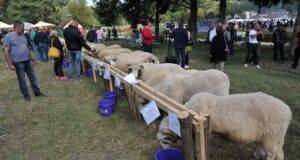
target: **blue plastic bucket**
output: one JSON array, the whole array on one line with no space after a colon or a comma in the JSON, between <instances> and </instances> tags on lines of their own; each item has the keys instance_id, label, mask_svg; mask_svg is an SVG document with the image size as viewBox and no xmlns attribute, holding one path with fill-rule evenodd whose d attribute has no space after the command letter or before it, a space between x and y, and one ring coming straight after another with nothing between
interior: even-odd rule
<instances>
[{"instance_id":1,"label":"blue plastic bucket","mask_svg":"<svg viewBox=\"0 0 300 160\"><path fill-rule=\"evenodd\" d=\"M114 110L114 108L115 102L113 100L109 99L103 99L98 102L100 116L101 115L105 117L107 117L111 116Z\"/></svg>"},{"instance_id":2,"label":"blue plastic bucket","mask_svg":"<svg viewBox=\"0 0 300 160\"><path fill-rule=\"evenodd\" d=\"M168 149L160 149L156 151L155 155L154 160L184 160L184 156L181 150L174 148L170 148Z\"/></svg>"},{"instance_id":3,"label":"blue plastic bucket","mask_svg":"<svg viewBox=\"0 0 300 160\"><path fill-rule=\"evenodd\" d=\"M108 99L110 99L116 102L117 102L117 93L114 91L105 91L103 96Z\"/></svg>"},{"instance_id":4,"label":"blue plastic bucket","mask_svg":"<svg viewBox=\"0 0 300 160\"><path fill-rule=\"evenodd\" d=\"M69 63L68 60L64 59L63 62L63 66L62 64L63 68L68 68L69 67Z\"/></svg>"},{"instance_id":5,"label":"blue plastic bucket","mask_svg":"<svg viewBox=\"0 0 300 160\"><path fill-rule=\"evenodd\" d=\"M85 75L88 77L93 77L93 72L91 68L87 69L86 68Z\"/></svg>"}]
</instances>

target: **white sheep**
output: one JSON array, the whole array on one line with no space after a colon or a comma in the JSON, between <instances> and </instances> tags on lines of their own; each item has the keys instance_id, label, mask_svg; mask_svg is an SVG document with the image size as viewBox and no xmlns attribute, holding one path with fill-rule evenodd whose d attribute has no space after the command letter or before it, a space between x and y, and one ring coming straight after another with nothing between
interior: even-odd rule
<instances>
[{"instance_id":1,"label":"white sheep","mask_svg":"<svg viewBox=\"0 0 300 160\"><path fill-rule=\"evenodd\" d=\"M280 100L274 97L261 92L256 93L238 94L223 96L218 96L206 93L199 93L195 95L185 104L187 108L199 113L210 114L210 132L223 135L229 140L236 143L245 144L255 142L259 143L258 149L259 153L264 158L268 160L284 160L284 155L283 150L284 140L288 127L291 121L292 115L289 106ZM160 132L157 136L161 143L166 147L168 141L164 141L165 137L163 136L165 132L170 133L165 129L168 124L167 120L164 120L164 123L161 123ZM256 157L259 154L255 153Z\"/></svg>"},{"instance_id":2,"label":"white sheep","mask_svg":"<svg viewBox=\"0 0 300 160\"><path fill-rule=\"evenodd\" d=\"M184 73L164 73L164 79L159 83L153 87L155 90L168 96L178 102L183 104L191 98L195 94L200 92L204 92L222 96L224 95L228 95L229 93L230 84L228 76L223 72L216 70L213 69L209 70L200 71L196 70L189 70Z\"/></svg>"},{"instance_id":3,"label":"white sheep","mask_svg":"<svg viewBox=\"0 0 300 160\"><path fill-rule=\"evenodd\" d=\"M98 52L98 57L100 60L104 60L104 57L110 55L117 55L123 53L132 53L132 51L128 49L123 48L119 49L108 49L107 48L103 49L99 54Z\"/></svg>"},{"instance_id":4,"label":"white sheep","mask_svg":"<svg viewBox=\"0 0 300 160\"><path fill-rule=\"evenodd\" d=\"M159 63L158 58L153 55L149 53L144 52L140 53L134 52L130 54L122 54L118 55L114 58L115 64L116 67L124 72L128 72L130 66L131 66L144 63L155 63L155 64Z\"/></svg>"},{"instance_id":5,"label":"white sheep","mask_svg":"<svg viewBox=\"0 0 300 160\"><path fill-rule=\"evenodd\" d=\"M160 79L164 78L164 75L162 74L169 73L171 74L176 73L183 73L186 71L179 66L180 65L168 63L159 64L143 63L144 64L139 63L141 64L130 65L129 70L129 72L132 72L136 77L144 82L146 82L152 78L150 77L155 77L153 81L159 81L156 79ZM160 76L161 75L163 76Z\"/></svg>"}]
</instances>

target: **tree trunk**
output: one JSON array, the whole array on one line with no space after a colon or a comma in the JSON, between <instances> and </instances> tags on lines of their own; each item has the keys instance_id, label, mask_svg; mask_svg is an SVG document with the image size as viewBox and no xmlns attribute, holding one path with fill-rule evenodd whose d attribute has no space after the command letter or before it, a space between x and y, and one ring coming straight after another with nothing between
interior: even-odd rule
<instances>
[{"instance_id":1,"label":"tree trunk","mask_svg":"<svg viewBox=\"0 0 300 160\"><path fill-rule=\"evenodd\" d=\"M190 24L191 34L194 41L197 42L197 28L198 16L197 18L198 12L198 1L196 0L191 0L190 7Z\"/></svg>"},{"instance_id":2,"label":"tree trunk","mask_svg":"<svg viewBox=\"0 0 300 160\"><path fill-rule=\"evenodd\" d=\"M220 0L219 9L219 21L218 19L219 23L225 23L226 17L226 9L227 5L226 4L226 0Z\"/></svg>"},{"instance_id":3,"label":"tree trunk","mask_svg":"<svg viewBox=\"0 0 300 160\"><path fill-rule=\"evenodd\" d=\"M298 7L297 11L296 22L294 27L293 38L291 40L290 45L289 49L290 47L290 51L289 52L291 56L294 55L295 46L296 42L296 35L300 30L300 2L298 2Z\"/></svg>"},{"instance_id":4,"label":"tree trunk","mask_svg":"<svg viewBox=\"0 0 300 160\"><path fill-rule=\"evenodd\" d=\"M155 19L155 34L156 42L160 41L159 40L159 19L160 15L159 10L159 2L158 1L160 0L156 0L156 4Z\"/></svg>"}]
</instances>

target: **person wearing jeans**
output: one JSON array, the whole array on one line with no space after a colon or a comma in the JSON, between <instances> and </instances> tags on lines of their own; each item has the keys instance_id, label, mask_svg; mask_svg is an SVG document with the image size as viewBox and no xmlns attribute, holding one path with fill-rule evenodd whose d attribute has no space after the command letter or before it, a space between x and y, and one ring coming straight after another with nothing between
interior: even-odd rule
<instances>
[{"instance_id":1,"label":"person wearing jeans","mask_svg":"<svg viewBox=\"0 0 300 160\"><path fill-rule=\"evenodd\" d=\"M81 52L79 51L70 51L70 64L68 70L68 77L69 79L72 78L73 73L73 69L75 66L76 73L76 77L78 81L80 79L81 69Z\"/></svg>"},{"instance_id":2,"label":"person wearing jeans","mask_svg":"<svg viewBox=\"0 0 300 160\"><path fill-rule=\"evenodd\" d=\"M35 43L37 47L38 55L39 58L38 59L39 61L46 62L48 61L49 41L50 41L49 38L50 38L44 30L43 28L39 28L38 32L37 32L35 37L34 40Z\"/></svg>"},{"instance_id":3,"label":"person wearing jeans","mask_svg":"<svg viewBox=\"0 0 300 160\"><path fill-rule=\"evenodd\" d=\"M181 21L178 28L174 29L170 36L170 38L174 38L174 48L175 48L177 64L181 66L183 68L185 68L185 49L188 42L188 34L187 30L183 27L185 22Z\"/></svg>"},{"instance_id":4,"label":"person wearing jeans","mask_svg":"<svg viewBox=\"0 0 300 160\"><path fill-rule=\"evenodd\" d=\"M28 47L27 45L27 41L24 35L24 24L21 22L17 22L13 24L14 29L15 30L7 34L4 38L4 47L5 59L8 65L10 70L15 70L16 72L19 84L19 87L26 101L31 101L28 89L26 84L25 75L26 74L30 82L32 90L34 91L34 95L37 97L47 97L41 91L38 85L38 82L31 61L33 60Z\"/></svg>"},{"instance_id":5,"label":"person wearing jeans","mask_svg":"<svg viewBox=\"0 0 300 160\"><path fill-rule=\"evenodd\" d=\"M81 53L82 47L83 47L89 51L94 52L95 52L95 49L92 50L85 42L79 30L78 29L78 22L77 22L73 20L70 25L66 28L64 29L63 33L66 43L66 45L68 49L70 52L70 63L68 73L68 78L69 80L73 79L72 72L75 65L76 72L76 75L77 81L80 81L81 65Z\"/></svg>"}]
</instances>

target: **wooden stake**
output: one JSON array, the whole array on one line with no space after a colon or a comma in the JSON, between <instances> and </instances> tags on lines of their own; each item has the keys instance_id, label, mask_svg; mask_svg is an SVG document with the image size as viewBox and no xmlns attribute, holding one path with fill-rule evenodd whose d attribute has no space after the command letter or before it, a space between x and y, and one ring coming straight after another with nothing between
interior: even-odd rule
<instances>
[{"instance_id":1,"label":"wooden stake","mask_svg":"<svg viewBox=\"0 0 300 160\"><path fill-rule=\"evenodd\" d=\"M93 77L95 84L97 81L97 77L96 72L94 67L92 67L93 73Z\"/></svg>"},{"instance_id":2,"label":"wooden stake","mask_svg":"<svg viewBox=\"0 0 300 160\"><path fill-rule=\"evenodd\" d=\"M206 147L204 133L203 120L201 120L201 117L197 116L195 117L194 117L198 122L195 128L195 143L196 159L199 160L206 160L206 151L205 149Z\"/></svg>"},{"instance_id":3,"label":"wooden stake","mask_svg":"<svg viewBox=\"0 0 300 160\"><path fill-rule=\"evenodd\" d=\"M113 88L112 79L109 79L109 91L113 91Z\"/></svg>"},{"instance_id":4,"label":"wooden stake","mask_svg":"<svg viewBox=\"0 0 300 160\"><path fill-rule=\"evenodd\" d=\"M179 120L181 125L181 133L182 145L182 149L186 159L189 160L194 160L195 157L194 152L194 145L195 147L193 140L193 134L192 129L193 129L192 125L192 121L190 117L189 118L189 113L185 111L181 111L178 115Z\"/></svg>"}]
</instances>

